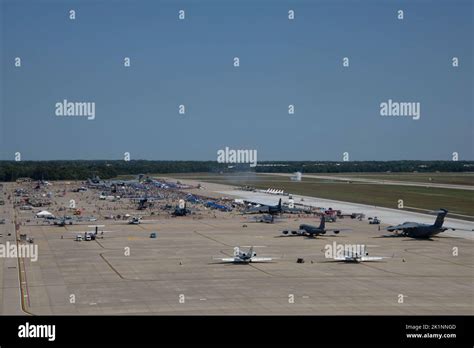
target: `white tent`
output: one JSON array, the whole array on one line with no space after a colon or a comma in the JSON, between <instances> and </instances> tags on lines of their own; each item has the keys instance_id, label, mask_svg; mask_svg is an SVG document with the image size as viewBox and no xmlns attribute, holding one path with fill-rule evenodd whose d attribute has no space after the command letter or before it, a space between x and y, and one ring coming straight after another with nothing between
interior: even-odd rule
<instances>
[{"instance_id":1,"label":"white tent","mask_svg":"<svg viewBox=\"0 0 474 348\"><path fill-rule=\"evenodd\" d=\"M41 218L49 217L53 217L54 215L51 213L45 210L43 211L41 211L36 214L36 217Z\"/></svg>"}]
</instances>

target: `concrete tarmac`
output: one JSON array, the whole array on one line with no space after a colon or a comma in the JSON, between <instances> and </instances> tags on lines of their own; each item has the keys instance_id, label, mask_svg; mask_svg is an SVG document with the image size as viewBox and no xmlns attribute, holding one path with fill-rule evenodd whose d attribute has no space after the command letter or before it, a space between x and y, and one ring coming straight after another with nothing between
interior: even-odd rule
<instances>
[{"instance_id":1,"label":"concrete tarmac","mask_svg":"<svg viewBox=\"0 0 474 348\"><path fill-rule=\"evenodd\" d=\"M31 218L32 212L15 210L21 223L20 232L33 238L39 249L38 262L26 258L14 272L24 272L24 311L35 315L64 314L81 315L85 314L192 315L296 314L307 315L362 315L366 314L409 315L474 314L473 298L474 244L473 240L442 234L431 241L384 237L378 226L347 218L327 226L353 229L336 235L331 233L314 239L298 236L284 237L280 231L287 229L297 229L300 223L319 224L315 218L288 216L273 224L251 222L251 217L196 208L196 213L191 216L174 218L161 215L139 225L130 225L123 221L107 220L97 213L101 204L101 215L111 211L134 214L134 210L119 202L96 202L93 190L86 193L69 193L57 199L52 211L66 204L72 197L85 214L95 213L100 218L93 224L104 224L106 232L95 241L75 242L75 236L92 229L83 224L62 227L42 224ZM364 244L372 256L387 256L382 262L351 264L334 262L324 256L330 246ZM19 284L14 282L13 276L5 273L7 259L3 261L1 314L22 313L18 295ZM258 256L275 258L272 262L249 264L223 264L217 259L232 256L234 246L254 246ZM157 238L149 238L152 232L157 233ZM297 258L303 258L305 263L297 263Z\"/></svg>"}]
</instances>

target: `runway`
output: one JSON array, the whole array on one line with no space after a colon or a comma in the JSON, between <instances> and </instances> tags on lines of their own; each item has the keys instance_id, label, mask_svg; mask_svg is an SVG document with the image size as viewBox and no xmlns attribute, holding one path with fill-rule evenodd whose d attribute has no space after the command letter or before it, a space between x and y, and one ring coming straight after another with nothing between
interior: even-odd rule
<instances>
[{"instance_id":1,"label":"runway","mask_svg":"<svg viewBox=\"0 0 474 348\"><path fill-rule=\"evenodd\" d=\"M345 182L349 181L372 184L388 185L405 186L423 187L444 188L449 189L470 190L470 191L474 190L474 185L458 185L454 184L434 183L411 182L407 181L385 180L365 178L346 176L326 175L308 174L304 174L304 177L308 178L323 179L321 180L341 181ZM293 176L295 174L279 173L259 173L259 175L271 175L289 177Z\"/></svg>"}]
</instances>

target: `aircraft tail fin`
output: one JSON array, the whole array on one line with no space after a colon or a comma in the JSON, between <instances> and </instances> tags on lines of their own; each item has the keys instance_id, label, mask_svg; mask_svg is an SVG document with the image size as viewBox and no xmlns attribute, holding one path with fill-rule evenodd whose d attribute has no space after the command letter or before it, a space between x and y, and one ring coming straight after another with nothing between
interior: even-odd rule
<instances>
[{"instance_id":1,"label":"aircraft tail fin","mask_svg":"<svg viewBox=\"0 0 474 348\"><path fill-rule=\"evenodd\" d=\"M435 227L442 227L443 223L444 223L444 219L448 212L446 209L440 209L438 212L438 214L434 224Z\"/></svg>"},{"instance_id":2,"label":"aircraft tail fin","mask_svg":"<svg viewBox=\"0 0 474 348\"><path fill-rule=\"evenodd\" d=\"M320 229L324 229L325 227L325 215L323 214L321 218L320 226L319 227Z\"/></svg>"},{"instance_id":3,"label":"aircraft tail fin","mask_svg":"<svg viewBox=\"0 0 474 348\"><path fill-rule=\"evenodd\" d=\"M281 209L282 205L282 200L280 197L278 205L278 209Z\"/></svg>"}]
</instances>

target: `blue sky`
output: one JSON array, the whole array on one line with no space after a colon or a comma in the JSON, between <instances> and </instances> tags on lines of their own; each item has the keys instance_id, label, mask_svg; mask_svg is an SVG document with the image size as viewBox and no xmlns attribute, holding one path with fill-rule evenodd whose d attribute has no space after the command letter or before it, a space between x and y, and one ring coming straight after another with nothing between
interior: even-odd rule
<instances>
[{"instance_id":1,"label":"blue sky","mask_svg":"<svg viewBox=\"0 0 474 348\"><path fill-rule=\"evenodd\" d=\"M341 160L343 152L349 152L350 160L394 160L398 159L449 160L454 151L464 160L474 160L473 131L473 1L430 1L285 1L271 0L209 1L24 1L0 0L1 46L1 140L0 159L13 159L14 153L20 151L23 160L74 159L121 159L124 152L130 152L133 159L180 160L215 160L217 149L257 149L259 160ZM387 100L421 102L421 120L381 117L379 104ZM96 102L96 119L55 116L55 103L63 100ZM14 68L14 57L22 57L22 68ZM123 57L131 57L131 68L123 68ZM350 57L350 68L342 68L342 57ZM450 63L453 56L459 57L459 67L454 69ZM178 104L186 105L186 115L178 115ZM76 10L76 21L68 20L69 9ZM179 9L186 10L186 20L178 21ZM288 9L295 10L296 20L288 21ZM404 9L405 20L397 20L397 9ZM288 104L295 104L296 115L288 115ZM240 57L241 67L233 68L233 59Z\"/></svg>"}]
</instances>

